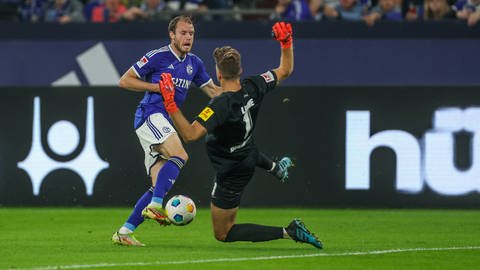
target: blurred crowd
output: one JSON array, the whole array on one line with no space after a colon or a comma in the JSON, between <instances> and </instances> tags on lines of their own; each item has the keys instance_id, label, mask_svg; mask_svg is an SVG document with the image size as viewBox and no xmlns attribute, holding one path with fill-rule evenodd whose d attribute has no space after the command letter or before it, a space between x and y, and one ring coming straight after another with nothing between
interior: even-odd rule
<instances>
[{"instance_id":1,"label":"blurred crowd","mask_svg":"<svg viewBox=\"0 0 480 270\"><path fill-rule=\"evenodd\" d=\"M0 0L0 21L14 21L35 23L40 22L62 23L77 22L110 23L130 21L168 20L177 14L186 12L199 15L202 19L211 20L248 20L261 19L299 21L341 20L346 21L362 21L371 26L380 21L411 21L462 20L471 26L476 25L480 19L480 0Z\"/></svg>"},{"instance_id":2,"label":"blurred crowd","mask_svg":"<svg viewBox=\"0 0 480 270\"><path fill-rule=\"evenodd\" d=\"M480 20L480 0L278 0L275 9L275 17L296 21L342 20L347 21L362 21L371 26L380 21L427 21L450 20L464 20L468 25L473 26Z\"/></svg>"}]
</instances>

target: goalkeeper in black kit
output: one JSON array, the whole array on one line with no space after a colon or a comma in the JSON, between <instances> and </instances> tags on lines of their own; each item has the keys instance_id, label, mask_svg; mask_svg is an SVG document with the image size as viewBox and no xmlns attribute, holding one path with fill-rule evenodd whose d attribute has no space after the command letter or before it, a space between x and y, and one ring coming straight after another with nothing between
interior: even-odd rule
<instances>
[{"instance_id":1,"label":"goalkeeper in black kit","mask_svg":"<svg viewBox=\"0 0 480 270\"><path fill-rule=\"evenodd\" d=\"M280 239L291 239L299 242L308 243L318 248L323 248L322 244L315 235L311 233L300 219L295 219L286 227L278 227L253 224L236 224L236 215L239 209L241 198L245 188L253 176L256 164L259 158L259 152L252 136L264 96L290 75L293 70L293 33L291 25L287 23L279 22L273 26L273 33L276 40L280 42L281 48L280 64L278 68L267 71L259 75L240 79L242 72L240 52L229 46L214 49L213 55L216 65L217 78L220 83L223 93L212 99L191 124L177 107L174 100L175 90L171 75L164 72L159 83L165 106L178 132L185 142L195 141L206 135L207 153L216 172L211 200L211 211L214 234L216 239L223 242L248 241L256 242Z\"/></svg>"}]
</instances>

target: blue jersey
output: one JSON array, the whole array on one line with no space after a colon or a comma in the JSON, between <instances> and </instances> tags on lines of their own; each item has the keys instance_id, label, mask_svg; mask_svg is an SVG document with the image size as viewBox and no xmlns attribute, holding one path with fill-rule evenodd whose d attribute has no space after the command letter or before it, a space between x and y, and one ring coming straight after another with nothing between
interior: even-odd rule
<instances>
[{"instance_id":1,"label":"blue jersey","mask_svg":"<svg viewBox=\"0 0 480 270\"><path fill-rule=\"evenodd\" d=\"M210 82L211 78L206 72L204 65L201 59L190 52L182 59L173 52L172 48L168 45L158 49L150 51L141 58L137 63L132 66L138 77L143 79L148 82L154 83L158 83L162 73L171 73L175 87L175 103L180 107L186 99L188 90L192 82L197 86L201 88ZM171 123L171 121L164 107L163 99L160 93L146 91L144 97L138 106L135 115L135 129L142 125L149 116L154 113L162 113Z\"/></svg>"}]
</instances>

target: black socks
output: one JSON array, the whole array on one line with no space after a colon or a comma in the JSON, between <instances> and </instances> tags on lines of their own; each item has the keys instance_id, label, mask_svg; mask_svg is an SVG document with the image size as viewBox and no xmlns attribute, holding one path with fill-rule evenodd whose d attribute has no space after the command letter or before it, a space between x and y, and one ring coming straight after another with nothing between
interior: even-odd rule
<instances>
[{"instance_id":1,"label":"black socks","mask_svg":"<svg viewBox=\"0 0 480 270\"><path fill-rule=\"evenodd\" d=\"M235 224L230 230L227 235L225 242L246 241L257 242L268 241L278 239L283 239L283 228L279 227L267 226L255 224Z\"/></svg>"}]
</instances>

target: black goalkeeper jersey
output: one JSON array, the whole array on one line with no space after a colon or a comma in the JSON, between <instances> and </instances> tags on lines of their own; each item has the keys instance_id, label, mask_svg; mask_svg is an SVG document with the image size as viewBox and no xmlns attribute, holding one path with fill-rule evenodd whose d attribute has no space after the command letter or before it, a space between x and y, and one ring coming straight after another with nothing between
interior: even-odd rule
<instances>
[{"instance_id":1,"label":"black goalkeeper jersey","mask_svg":"<svg viewBox=\"0 0 480 270\"><path fill-rule=\"evenodd\" d=\"M253 151L257 151L254 140L252 136L253 132L264 95L276 87L277 81L276 73L272 71L268 71L260 75L248 77L241 81L241 90L234 92L225 92L211 100L208 104L197 117L196 120L206 128L208 132L206 139L207 152L215 170L222 173L228 171L245 158Z\"/></svg>"}]
</instances>

